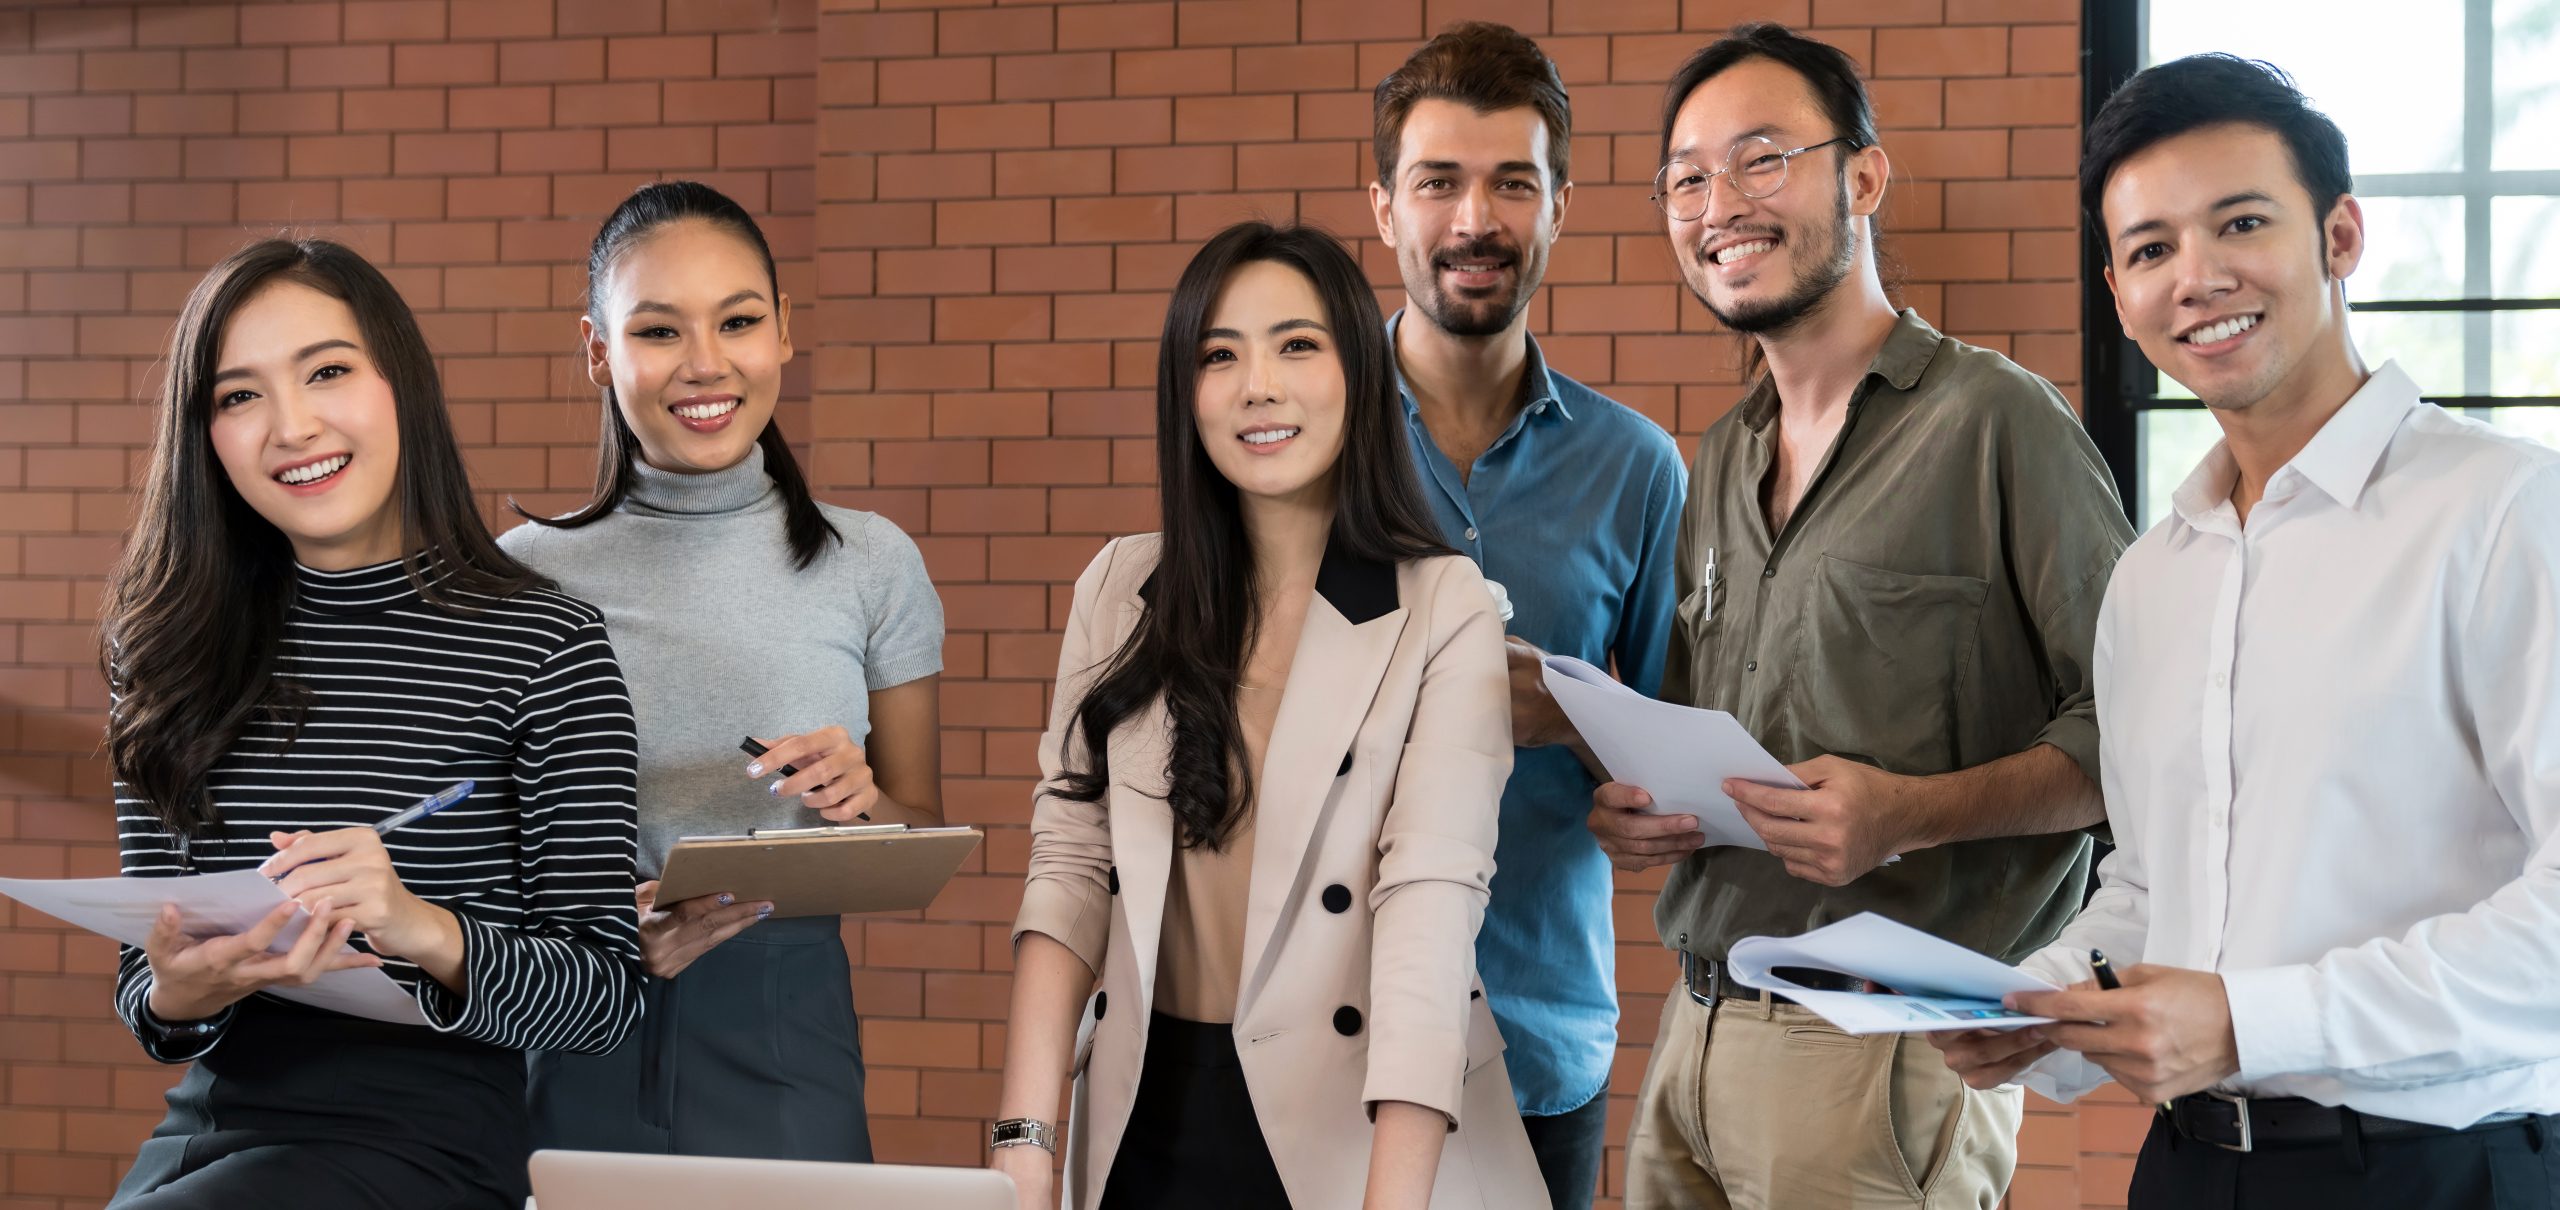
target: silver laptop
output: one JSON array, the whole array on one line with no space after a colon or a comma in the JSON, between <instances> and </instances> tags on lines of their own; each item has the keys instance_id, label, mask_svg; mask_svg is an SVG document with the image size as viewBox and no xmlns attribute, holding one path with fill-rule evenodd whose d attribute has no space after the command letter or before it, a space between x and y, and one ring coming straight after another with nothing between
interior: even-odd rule
<instances>
[{"instance_id":1,"label":"silver laptop","mask_svg":"<svg viewBox=\"0 0 2560 1210\"><path fill-rule=\"evenodd\" d=\"M531 1182L537 1210L903 1210L909 1206L936 1210L1016 1210L1016 1196L1011 1179L999 1173L977 1169L542 1150L530 1157Z\"/></svg>"}]
</instances>

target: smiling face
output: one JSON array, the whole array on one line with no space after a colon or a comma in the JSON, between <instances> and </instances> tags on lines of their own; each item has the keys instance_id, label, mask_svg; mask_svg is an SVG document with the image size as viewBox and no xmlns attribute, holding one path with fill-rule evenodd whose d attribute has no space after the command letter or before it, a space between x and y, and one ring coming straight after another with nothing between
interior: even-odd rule
<instances>
[{"instance_id":1,"label":"smiling face","mask_svg":"<svg viewBox=\"0 0 2560 1210\"><path fill-rule=\"evenodd\" d=\"M652 467L679 473L707 473L732 467L745 457L770 420L781 389L782 366L793 356L788 333L788 297L776 295L762 260L748 241L706 220L680 220L649 234L620 257L597 286L595 314L580 320L590 380L613 389L621 415L638 439L642 458Z\"/></svg>"},{"instance_id":2,"label":"smiling face","mask_svg":"<svg viewBox=\"0 0 2560 1210\"><path fill-rule=\"evenodd\" d=\"M1346 375L1326 310L1313 281L1295 268L1278 262L1254 260L1239 267L1228 278L1209 313L1208 328L1200 343L1194 412L1199 438L1214 467L1248 499L1277 504L1330 500L1334 472L1346 438Z\"/></svg>"},{"instance_id":3,"label":"smiling face","mask_svg":"<svg viewBox=\"0 0 2560 1210\"><path fill-rule=\"evenodd\" d=\"M287 536L300 563L323 570L343 570L397 558L403 553L401 519L396 499L400 449L396 398L368 352L355 315L344 302L298 281L277 280L258 290L234 312L221 337L212 389L209 441L230 483L255 512Z\"/></svg>"},{"instance_id":4,"label":"smiling face","mask_svg":"<svg viewBox=\"0 0 2560 1210\"><path fill-rule=\"evenodd\" d=\"M1789 159L1783 186L1766 198L1746 198L1734 184L1735 172L1715 177L1704 213L1688 221L1666 217L1667 230L1686 285L1727 328L1746 333L1782 333L1818 308L1855 269L1864 223L1881 204L1888 167L1881 149L1834 144ZM1726 168L1729 151L1746 136L1765 138L1781 152L1824 142L1837 136L1811 85L1790 67L1766 58L1750 58L1707 79L1683 101L1673 120L1670 158L1710 173Z\"/></svg>"},{"instance_id":5,"label":"smiling face","mask_svg":"<svg viewBox=\"0 0 2560 1210\"><path fill-rule=\"evenodd\" d=\"M1570 184L1554 190L1547 125L1535 109L1524 106L1482 114L1459 102L1434 98L1415 103L1402 124L1394 189L1372 186L1373 211L1382 240L1394 250L1409 299L1437 326L1457 337L1485 337L1504 332L1518 322L1541 280L1570 195Z\"/></svg>"},{"instance_id":6,"label":"smiling face","mask_svg":"<svg viewBox=\"0 0 2560 1210\"><path fill-rule=\"evenodd\" d=\"M2303 379L2341 369L2349 361L2329 355L2347 349L2346 316L2340 281L2354 270L2363 252L2361 206L2344 195L2327 215L2318 214L2280 136L2255 125L2223 124L2164 139L2123 160L2109 176L2102 197L2102 217L2109 233L2109 278L2121 322L2152 363L2214 409L2244 411L2275 394L2291 398Z\"/></svg>"}]
</instances>

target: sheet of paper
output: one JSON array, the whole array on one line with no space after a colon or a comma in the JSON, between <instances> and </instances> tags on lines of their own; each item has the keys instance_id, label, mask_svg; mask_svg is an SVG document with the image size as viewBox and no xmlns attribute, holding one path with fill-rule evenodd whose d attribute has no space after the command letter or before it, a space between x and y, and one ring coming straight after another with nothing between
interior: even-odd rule
<instances>
[{"instance_id":1,"label":"sheet of paper","mask_svg":"<svg viewBox=\"0 0 2560 1210\"><path fill-rule=\"evenodd\" d=\"M1733 800L1719 788L1728 777L1790 789L1807 788L1726 712L1692 708L1645 697L1587 662L1565 656L1550 656L1545 661L1544 678L1553 696L1615 780L1643 788L1654 800L1653 814L1694 814L1710 845L1732 845L1764 850L1768 846L1744 821Z\"/></svg>"},{"instance_id":2,"label":"sheet of paper","mask_svg":"<svg viewBox=\"0 0 2560 1210\"><path fill-rule=\"evenodd\" d=\"M2032 974L1873 913L1861 913L1793 938L1751 937L1734 943L1727 957L1732 978L1747 986L1783 994L1850 1033L1920 1032L1979 1028L2008 1029L2051 1021L2002 1008L2002 996L2013 991L2051 990L2054 985ZM1775 973L1777 967L1804 967L1849 975L1882 984L1900 995L1810 990Z\"/></svg>"},{"instance_id":3,"label":"sheet of paper","mask_svg":"<svg viewBox=\"0 0 2560 1210\"><path fill-rule=\"evenodd\" d=\"M287 899L274 883L253 869L225 873L168 878L20 879L0 878L0 894L67 922L125 944L140 946L149 934L162 904L174 903L180 908L183 930L197 938L242 933ZM370 1019L423 1026L427 1023L413 996L378 968L331 971L309 986L269 988L268 995ZM272 953L288 949L312 918L298 911L269 947Z\"/></svg>"}]
</instances>

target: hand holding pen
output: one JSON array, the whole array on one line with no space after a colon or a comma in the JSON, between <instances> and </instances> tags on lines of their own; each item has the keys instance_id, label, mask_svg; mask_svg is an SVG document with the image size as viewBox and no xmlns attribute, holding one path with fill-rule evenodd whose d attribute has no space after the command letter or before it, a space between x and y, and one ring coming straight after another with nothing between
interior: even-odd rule
<instances>
[{"instance_id":1,"label":"hand holding pen","mask_svg":"<svg viewBox=\"0 0 2560 1210\"><path fill-rule=\"evenodd\" d=\"M882 799L863 747L853 742L843 726L831 726L779 739L769 746L749 736L740 748L756 758L745 768L748 778L772 778L766 788L773 796L794 800L836 823L869 822L871 809Z\"/></svg>"},{"instance_id":2,"label":"hand holding pen","mask_svg":"<svg viewBox=\"0 0 2560 1210\"><path fill-rule=\"evenodd\" d=\"M475 785L466 780L372 825L317 832L271 832L269 839L278 851L261 867L283 893L316 916L326 912L364 934L371 949L378 954L408 958L450 987L460 978L462 941L459 923L447 909L417 898L401 881L382 840L386 832L424 818L467 797Z\"/></svg>"}]
</instances>

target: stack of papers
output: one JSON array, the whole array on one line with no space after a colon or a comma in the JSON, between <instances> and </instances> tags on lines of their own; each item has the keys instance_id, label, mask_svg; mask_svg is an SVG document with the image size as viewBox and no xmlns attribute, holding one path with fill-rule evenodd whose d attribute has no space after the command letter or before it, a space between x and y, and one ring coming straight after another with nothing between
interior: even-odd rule
<instances>
[{"instance_id":1,"label":"stack of papers","mask_svg":"<svg viewBox=\"0 0 2560 1210\"><path fill-rule=\"evenodd\" d=\"M148 936L163 904L178 905L183 931L197 939L243 933L288 899L274 883L254 869L217 874L162 878L114 878L43 880L0 878L0 894L74 925L139 948ZM428 1024L414 997L378 968L356 968L331 971L309 985L269 987L264 994L364 1018L420 1026ZM313 918L298 910L269 946L269 952L287 951Z\"/></svg>"},{"instance_id":2,"label":"stack of papers","mask_svg":"<svg viewBox=\"0 0 2560 1210\"><path fill-rule=\"evenodd\" d=\"M2011 992L2054 990L2054 985L2036 976L1873 913L1862 913L1792 938L1750 937L1734 943L1727 958L1731 977L1743 985L1784 995L1851 1034L2014 1028L2052 1021L2002 1008L2002 997ZM1844 974L1881 984L1899 994L1809 990L1773 972L1777 967L1803 967Z\"/></svg>"}]
</instances>

